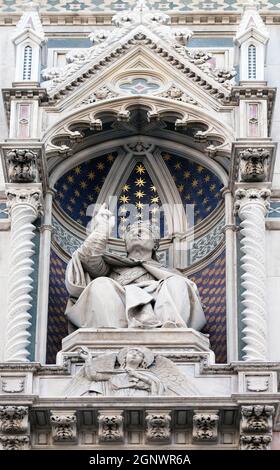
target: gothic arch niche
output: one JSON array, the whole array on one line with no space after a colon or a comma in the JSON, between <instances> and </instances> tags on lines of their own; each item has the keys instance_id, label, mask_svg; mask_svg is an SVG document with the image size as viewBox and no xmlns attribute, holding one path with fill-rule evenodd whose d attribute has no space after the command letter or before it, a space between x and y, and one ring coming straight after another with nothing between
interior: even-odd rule
<instances>
[{"instance_id":1,"label":"gothic arch niche","mask_svg":"<svg viewBox=\"0 0 280 470\"><path fill-rule=\"evenodd\" d=\"M216 355L216 362L227 362L226 339L226 275L224 226L225 222L225 207L221 191L227 184L227 171L229 160L228 146L229 136L228 130L224 133L222 124L194 112L191 105L187 114L185 104L164 105L161 113L155 98L145 99L141 97L120 99L114 109L105 109L105 105L94 105L66 119L49 133L47 146L50 184L57 191L53 209L53 224L55 229L51 256L47 353L47 362L55 362L56 352L60 349L61 339L68 334L64 313L67 297L64 285L64 273L68 259L86 236L86 227L91 218L87 216L86 209L89 204L108 202L109 196L116 196L116 207L120 210L127 195L123 188L128 185L129 201L139 203L143 200L151 202L151 186L155 187L160 203L167 205L166 218L167 231L161 242L159 252L162 262L178 268L197 283L205 308L207 323L204 332L210 335L211 345ZM184 209L174 214L170 210L170 206L194 203L194 237ZM117 236L109 240L109 249L120 254L124 252L124 242ZM148 176L140 189L136 184L137 170Z\"/></svg>"}]
</instances>

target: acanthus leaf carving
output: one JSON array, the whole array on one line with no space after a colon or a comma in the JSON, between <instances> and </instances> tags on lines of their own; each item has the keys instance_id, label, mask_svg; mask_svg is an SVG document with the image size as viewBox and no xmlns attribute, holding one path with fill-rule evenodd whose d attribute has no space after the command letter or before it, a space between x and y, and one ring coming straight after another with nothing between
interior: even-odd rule
<instances>
[{"instance_id":1,"label":"acanthus leaf carving","mask_svg":"<svg viewBox=\"0 0 280 470\"><path fill-rule=\"evenodd\" d=\"M0 435L0 442L2 446L3 450L8 450L6 451L13 450L23 450L28 448L30 443L30 437L26 435L20 436L22 435Z\"/></svg>"},{"instance_id":2,"label":"acanthus leaf carving","mask_svg":"<svg viewBox=\"0 0 280 470\"><path fill-rule=\"evenodd\" d=\"M119 411L114 412L100 411L98 418L99 428L98 433L98 437L100 442L117 442L122 441L124 437L123 432L123 417L122 412L117 412Z\"/></svg>"},{"instance_id":3,"label":"acanthus leaf carving","mask_svg":"<svg viewBox=\"0 0 280 470\"><path fill-rule=\"evenodd\" d=\"M0 406L0 429L2 433L19 433L26 432L28 427L28 407L24 406L9 405L5 406Z\"/></svg>"},{"instance_id":4,"label":"acanthus leaf carving","mask_svg":"<svg viewBox=\"0 0 280 470\"><path fill-rule=\"evenodd\" d=\"M209 412L195 412L193 419L193 440L200 442L209 441L216 441L218 437L218 428L219 416L217 411L211 411Z\"/></svg>"},{"instance_id":5,"label":"acanthus leaf carving","mask_svg":"<svg viewBox=\"0 0 280 470\"><path fill-rule=\"evenodd\" d=\"M242 417L241 426L241 432L264 433L270 433L272 430L272 418L274 414L274 406L266 405L252 405L248 406L243 406L241 410Z\"/></svg>"},{"instance_id":6,"label":"acanthus leaf carving","mask_svg":"<svg viewBox=\"0 0 280 470\"><path fill-rule=\"evenodd\" d=\"M261 182L266 180L267 174L267 162L270 156L270 154L268 150L264 148L248 148L239 152L240 164L240 173L241 181L248 182Z\"/></svg>"},{"instance_id":7,"label":"acanthus leaf carving","mask_svg":"<svg viewBox=\"0 0 280 470\"><path fill-rule=\"evenodd\" d=\"M51 413L50 421L52 428L52 434L54 442L71 442L76 440L77 434L77 430L76 425L77 421L76 412L68 412L60 413L55 411Z\"/></svg>"},{"instance_id":8,"label":"acanthus leaf carving","mask_svg":"<svg viewBox=\"0 0 280 470\"><path fill-rule=\"evenodd\" d=\"M191 97L185 92L184 92L180 89L174 85L169 88L169 89L159 95L162 97L167 98L174 100L196 105L198 104L196 100L195 100Z\"/></svg>"},{"instance_id":9,"label":"acanthus leaf carving","mask_svg":"<svg viewBox=\"0 0 280 470\"><path fill-rule=\"evenodd\" d=\"M155 411L153 412L149 412L146 416L146 422L147 426L146 439L149 442L158 442L165 443L170 441L171 435L171 427L170 429L171 421L171 417L170 412L159 412Z\"/></svg>"},{"instance_id":10,"label":"acanthus leaf carving","mask_svg":"<svg viewBox=\"0 0 280 470\"><path fill-rule=\"evenodd\" d=\"M10 183L26 183L35 182L36 178L36 162L38 155L33 151L29 149L12 149L7 153L8 165L8 175Z\"/></svg>"}]
</instances>

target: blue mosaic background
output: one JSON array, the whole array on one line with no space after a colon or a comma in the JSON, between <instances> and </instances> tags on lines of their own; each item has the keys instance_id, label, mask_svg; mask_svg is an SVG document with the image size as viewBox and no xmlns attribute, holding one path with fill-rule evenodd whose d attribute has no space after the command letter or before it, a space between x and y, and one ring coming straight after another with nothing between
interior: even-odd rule
<instances>
[{"instance_id":1,"label":"blue mosaic background","mask_svg":"<svg viewBox=\"0 0 280 470\"><path fill-rule=\"evenodd\" d=\"M99 193L113 163L117 157L117 153L111 153L88 161L72 169L60 178L55 186L57 191L56 202L67 215L81 225L86 227L91 217L86 215L88 206L95 203ZM199 223L213 211L221 203L222 199L220 191L223 186L219 178L205 167L179 156L163 153L163 158L174 180L180 194L185 209L187 204L194 204L194 224ZM161 205L157 191L143 164L138 161L129 177L119 197L119 209L125 205L125 201L130 204L134 204L139 208L143 204L150 204ZM161 220L161 233L163 236L163 220ZM126 212L121 215L123 223ZM142 166L144 170L138 170Z\"/></svg>"},{"instance_id":2,"label":"blue mosaic background","mask_svg":"<svg viewBox=\"0 0 280 470\"><path fill-rule=\"evenodd\" d=\"M40 0L40 11L44 13L68 13L84 13L108 11L115 12L125 10L132 7L136 4L136 0L80 0ZM147 2L147 5L161 11L178 11L182 12L201 11L215 11L233 12L242 10L244 4L244 0L208 0L204 1L198 0L174 0L172 1L164 0L153 2ZM22 0L0 0L0 13L21 13L23 10ZM280 7L280 2L277 0L271 0L269 1L263 1L259 2L261 10L266 10L279 11Z\"/></svg>"},{"instance_id":3,"label":"blue mosaic background","mask_svg":"<svg viewBox=\"0 0 280 470\"><path fill-rule=\"evenodd\" d=\"M117 153L111 153L90 160L79 165L69 171L58 180L55 186L57 192L56 197L56 202L68 216L84 227L86 227L92 217L87 215L87 207L95 203L101 190L102 186L117 155Z\"/></svg>"},{"instance_id":4,"label":"blue mosaic background","mask_svg":"<svg viewBox=\"0 0 280 470\"><path fill-rule=\"evenodd\" d=\"M226 297L225 274L225 251L219 257L205 268L190 277L197 284L204 307L207 323L202 333L209 333L211 346L216 356L216 362L221 363L225 363L227 358L226 353ZM65 284L65 275L66 263L62 261L52 250L51 255L50 284L49 297L49 310L47 344L47 363L55 363L57 353L61 348L61 341L68 334L67 327L67 321L64 313L66 306L68 296Z\"/></svg>"},{"instance_id":5,"label":"blue mosaic background","mask_svg":"<svg viewBox=\"0 0 280 470\"><path fill-rule=\"evenodd\" d=\"M174 180L181 197L185 209L187 204L194 204L194 223L196 224L200 222L210 214L222 202L221 190L223 185L217 176L204 167L196 163L181 157L167 153L163 153L162 156Z\"/></svg>"},{"instance_id":6,"label":"blue mosaic background","mask_svg":"<svg viewBox=\"0 0 280 470\"><path fill-rule=\"evenodd\" d=\"M160 213L161 201L156 188L145 167L142 162L137 162L132 171L127 181L123 187L118 200L118 218L119 234L121 237L128 223L132 223L138 219L147 220L155 220L160 226L161 237L164 237L164 215L162 211ZM130 214L129 209L129 204L133 204L133 214Z\"/></svg>"}]
</instances>

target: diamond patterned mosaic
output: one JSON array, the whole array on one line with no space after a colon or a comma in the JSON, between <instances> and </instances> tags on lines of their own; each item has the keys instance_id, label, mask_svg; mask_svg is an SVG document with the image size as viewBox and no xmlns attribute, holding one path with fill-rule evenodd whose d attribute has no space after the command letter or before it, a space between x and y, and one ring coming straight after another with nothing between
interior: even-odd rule
<instances>
[{"instance_id":1,"label":"diamond patterned mosaic","mask_svg":"<svg viewBox=\"0 0 280 470\"><path fill-rule=\"evenodd\" d=\"M84 13L113 12L126 10L132 7L136 4L136 0L130 0L126 1L120 0L55 0L36 0L33 2L40 6L41 13ZM173 12L176 11L186 13L194 11L220 12L239 12L243 10L244 0L209 0L205 1L197 0L175 0L173 1L161 0L154 2L147 2L147 5L161 11ZM22 13L24 10L24 1L20 0L0 0L0 13L4 14L11 13ZM260 1L260 10L273 11L280 11L280 3L278 0Z\"/></svg>"}]
</instances>

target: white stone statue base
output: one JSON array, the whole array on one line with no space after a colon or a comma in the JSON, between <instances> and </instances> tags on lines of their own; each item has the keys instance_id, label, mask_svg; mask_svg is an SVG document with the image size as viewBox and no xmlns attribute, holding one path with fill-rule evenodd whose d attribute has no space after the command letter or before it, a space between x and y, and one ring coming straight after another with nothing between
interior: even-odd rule
<instances>
[{"instance_id":1,"label":"white stone statue base","mask_svg":"<svg viewBox=\"0 0 280 470\"><path fill-rule=\"evenodd\" d=\"M86 347L93 352L108 352L131 346L144 346L151 349L154 352L161 354L175 352L210 352L210 344L207 336L192 329L185 329L181 328L175 329L164 329L166 328L156 329L91 329L82 328L77 330L62 340L62 349L58 355L68 352L77 352L82 347Z\"/></svg>"}]
</instances>

